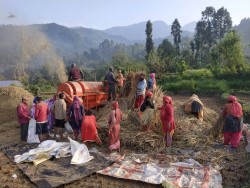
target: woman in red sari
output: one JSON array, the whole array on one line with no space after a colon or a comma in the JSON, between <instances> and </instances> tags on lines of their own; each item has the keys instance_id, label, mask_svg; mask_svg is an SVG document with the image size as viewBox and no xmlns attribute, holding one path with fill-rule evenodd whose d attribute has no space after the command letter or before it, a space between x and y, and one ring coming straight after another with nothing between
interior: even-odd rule
<instances>
[{"instance_id":1,"label":"woman in red sari","mask_svg":"<svg viewBox=\"0 0 250 188\"><path fill-rule=\"evenodd\" d=\"M240 104L235 96L228 96L227 100L228 102L225 106L223 110L223 116L225 120L224 123L223 129L224 141L224 145L229 145L229 142L231 145L230 152L236 152L236 148L239 146L242 133L243 123L243 114L241 104Z\"/></svg>"},{"instance_id":2,"label":"woman in red sari","mask_svg":"<svg viewBox=\"0 0 250 188\"><path fill-rule=\"evenodd\" d=\"M112 110L109 115L108 125L109 133L109 149L110 151L115 150L120 150L120 123L122 119L122 113L120 109L117 101L113 101L115 102L112 102Z\"/></svg>"},{"instance_id":3,"label":"woman in red sari","mask_svg":"<svg viewBox=\"0 0 250 188\"><path fill-rule=\"evenodd\" d=\"M96 122L96 118L93 113L91 109L87 110L84 117L83 118L81 127L81 131L82 141L87 143L90 142L95 142L99 145L103 144L102 143L102 142L98 135L97 129L98 127Z\"/></svg>"},{"instance_id":4,"label":"woman in red sari","mask_svg":"<svg viewBox=\"0 0 250 188\"><path fill-rule=\"evenodd\" d=\"M172 142L172 138L174 131L175 127L174 116L174 111L172 102L172 98L168 96L164 96L163 99L163 106L157 109L161 110L160 114L160 118L162 123L163 131L165 135L166 146L169 147L171 146Z\"/></svg>"}]
</instances>

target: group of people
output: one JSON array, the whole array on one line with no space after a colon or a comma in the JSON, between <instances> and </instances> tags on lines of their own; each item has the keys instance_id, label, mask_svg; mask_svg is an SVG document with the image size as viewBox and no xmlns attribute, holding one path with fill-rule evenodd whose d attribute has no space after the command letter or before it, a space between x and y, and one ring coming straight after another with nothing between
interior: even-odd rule
<instances>
[{"instance_id":1,"label":"group of people","mask_svg":"<svg viewBox=\"0 0 250 188\"><path fill-rule=\"evenodd\" d=\"M54 138L57 138L57 134L59 134L60 139L64 139L63 136L65 122L69 121L73 131L74 138L76 141L81 133L83 143L84 141L87 145L90 142L95 142L99 145L103 144L97 132L98 127L95 116L92 110L90 109L85 110L80 98L74 95L73 102L68 109L64 97L65 97L64 93L59 93L52 107L42 100L42 97L38 96L34 99L34 103L33 108L34 112L31 116L27 101L27 97L24 96L17 108L18 121L21 127L20 132L22 142L27 140L29 120L33 117L36 121L36 132L41 142L49 138L49 130L51 127L48 120L53 118L54 122ZM122 119L122 113L118 105L116 92L123 88L124 78L119 68L115 77L111 66L104 79L107 84L108 90L108 101L112 101L111 106L111 111L108 119L109 141L109 150L120 150L120 123ZM222 110L222 115L224 118L223 132L224 136L224 145L230 145L230 150L234 152L239 145L242 133L243 121L243 116L242 107L235 96L229 96L227 99L228 102ZM141 118L146 109L155 109L155 102L153 99L153 92L156 88L156 84L155 73L151 73L147 81L145 80L146 74L140 73L136 91L136 98L134 107L138 112L139 117ZM175 128L173 99L169 96L163 96L163 105L157 108L160 112L160 117L167 148L171 146ZM198 119L203 120L203 104L200 100L197 95L193 94L190 98L185 107L185 111L193 113ZM69 75L70 80L77 80L81 79L83 75L74 63Z\"/></svg>"},{"instance_id":2,"label":"group of people","mask_svg":"<svg viewBox=\"0 0 250 188\"><path fill-rule=\"evenodd\" d=\"M63 140L64 126L66 121L69 121L71 126L73 130L74 139L77 140L81 132L82 141L88 144L91 142L96 142L99 146L103 143L98 135L97 128L99 128L96 121L96 118L92 110L90 109L85 110L80 99L75 95L73 99L73 103L69 106L68 111L66 103L64 99L64 93L59 93L58 98L54 103L52 109L54 116L54 138L57 139L57 134L59 134L61 140ZM48 117L51 112L48 104L44 102L40 96L35 97L33 106L34 110L33 116L28 106L28 98L24 96L21 101L17 108L17 112L18 120L20 127L20 131L21 141L27 141L29 125L29 120L33 117L36 121L36 134L38 135L40 142L50 138L49 134ZM108 123L109 135L110 140L109 147L110 150L119 150L120 146L120 123L122 119L122 113L120 109L117 101L113 101L111 107L111 111L109 115Z\"/></svg>"}]
</instances>

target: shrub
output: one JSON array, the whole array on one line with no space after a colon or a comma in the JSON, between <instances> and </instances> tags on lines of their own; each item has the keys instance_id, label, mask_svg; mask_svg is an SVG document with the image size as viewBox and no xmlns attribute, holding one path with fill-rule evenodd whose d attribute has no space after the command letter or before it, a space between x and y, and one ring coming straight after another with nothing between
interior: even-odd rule
<instances>
[{"instance_id":1,"label":"shrub","mask_svg":"<svg viewBox=\"0 0 250 188\"><path fill-rule=\"evenodd\" d=\"M202 79L213 78L214 76L212 72L208 69L198 69L196 70L187 70L183 72L183 79L195 79L199 80Z\"/></svg>"}]
</instances>

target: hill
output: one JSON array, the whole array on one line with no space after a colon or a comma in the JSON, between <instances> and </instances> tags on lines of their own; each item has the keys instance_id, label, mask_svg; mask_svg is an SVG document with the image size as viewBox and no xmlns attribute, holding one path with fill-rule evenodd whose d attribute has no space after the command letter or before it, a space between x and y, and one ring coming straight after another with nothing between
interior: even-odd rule
<instances>
[{"instance_id":1,"label":"hill","mask_svg":"<svg viewBox=\"0 0 250 188\"><path fill-rule=\"evenodd\" d=\"M118 35L133 41L140 41L144 43L146 37L145 35L146 23L148 22L144 21L139 23L126 26L114 27L111 28L103 31L107 33L107 34L114 35ZM153 23L152 21L153 33L153 38L156 39L162 39L168 37L170 34L171 36L171 25L169 25L162 21L154 21ZM186 31L182 29L183 31L182 35L185 36L192 37L193 33L191 31L191 24L189 27L188 25L186 26L189 30L190 29L189 31Z\"/></svg>"},{"instance_id":2,"label":"hill","mask_svg":"<svg viewBox=\"0 0 250 188\"><path fill-rule=\"evenodd\" d=\"M245 51L249 57L250 53L250 18L245 18L243 19L242 19L239 25L234 27L234 28L240 35L242 39L242 42L244 46Z\"/></svg>"}]
</instances>

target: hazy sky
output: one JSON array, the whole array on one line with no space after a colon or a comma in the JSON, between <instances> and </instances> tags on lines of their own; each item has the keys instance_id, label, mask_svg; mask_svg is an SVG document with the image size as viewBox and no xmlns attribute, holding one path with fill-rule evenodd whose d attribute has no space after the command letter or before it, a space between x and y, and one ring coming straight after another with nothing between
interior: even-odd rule
<instances>
[{"instance_id":1,"label":"hazy sky","mask_svg":"<svg viewBox=\"0 0 250 188\"><path fill-rule=\"evenodd\" d=\"M182 26L193 21L198 21L201 17L201 12L208 6L213 6L216 10L224 6L229 12L233 21L233 25L240 23L240 20L246 17L250 17L250 0L0 0L0 24L20 24L49 23L53 22L62 25L70 27L80 26L88 28L99 29L106 29L115 26L124 26L149 20L154 21L161 20L171 25L175 18L177 18Z\"/></svg>"}]
</instances>

